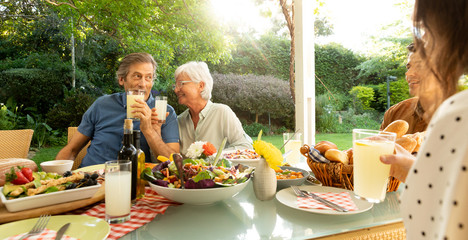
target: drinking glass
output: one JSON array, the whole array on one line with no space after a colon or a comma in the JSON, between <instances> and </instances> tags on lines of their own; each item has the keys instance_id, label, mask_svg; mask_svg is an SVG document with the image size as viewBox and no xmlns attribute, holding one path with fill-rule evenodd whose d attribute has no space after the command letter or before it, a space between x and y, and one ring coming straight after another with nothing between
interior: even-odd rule
<instances>
[{"instance_id":1,"label":"drinking glass","mask_svg":"<svg viewBox=\"0 0 468 240\"><path fill-rule=\"evenodd\" d=\"M390 165L385 164L380 161L380 155L393 154L395 145L396 134L394 133L374 130L358 129L353 129L353 147L354 169L354 193L356 197L366 200L369 202L378 203L385 199L390 169Z\"/></svg>"},{"instance_id":2,"label":"drinking glass","mask_svg":"<svg viewBox=\"0 0 468 240\"><path fill-rule=\"evenodd\" d=\"M131 197L131 161L125 160L114 160L105 162L105 218L107 222L112 224L117 223L122 223L130 219Z\"/></svg>"},{"instance_id":3,"label":"drinking glass","mask_svg":"<svg viewBox=\"0 0 468 240\"><path fill-rule=\"evenodd\" d=\"M302 134L300 133L283 133L283 143L286 143L284 147L286 153L291 150L291 154L290 152L285 158L285 161L291 165L295 165L299 163L299 160L301 156L300 152L300 148L302 144L302 138L301 140Z\"/></svg>"},{"instance_id":4,"label":"drinking glass","mask_svg":"<svg viewBox=\"0 0 468 240\"><path fill-rule=\"evenodd\" d=\"M134 116L135 115L131 112L135 109L131 107L131 106L136 103L135 99L139 99L144 100L144 98L146 91L144 90L139 89L137 90L129 90L126 92L127 98L127 118L132 119L135 121L139 121L140 119Z\"/></svg>"},{"instance_id":5,"label":"drinking glass","mask_svg":"<svg viewBox=\"0 0 468 240\"><path fill-rule=\"evenodd\" d=\"M155 99L155 104L156 112L158 116L159 122L164 123L166 118L167 106L167 97L165 96L156 96Z\"/></svg>"}]
</instances>

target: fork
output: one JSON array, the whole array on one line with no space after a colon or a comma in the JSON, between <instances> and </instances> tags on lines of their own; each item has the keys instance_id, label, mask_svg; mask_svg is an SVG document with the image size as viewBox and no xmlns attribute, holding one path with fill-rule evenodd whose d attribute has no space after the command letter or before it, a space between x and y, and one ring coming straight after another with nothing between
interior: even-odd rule
<instances>
[{"instance_id":1,"label":"fork","mask_svg":"<svg viewBox=\"0 0 468 240\"><path fill-rule=\"evenodd\" d=\"M311 197L315 200L316 200L333 209L340 212L348 212L348 210L334 203L320 197L313 193L308 192L304 190L299 189L297 186L291 186L291 187L297 196L304 197Z\"/></svg>"},{"instance_id":2,"label":"fork","mask_svg":"<svg viewBox=\"0 0 468 240\"><path fill-rule=\"evenodd\" d=\"M24 239L31 236L36 235L42 232L45 228L48 223L49 219L50 219L50 215L41 215L31 230L19 239L20 240Z\"/></svg>"}]
</instances>

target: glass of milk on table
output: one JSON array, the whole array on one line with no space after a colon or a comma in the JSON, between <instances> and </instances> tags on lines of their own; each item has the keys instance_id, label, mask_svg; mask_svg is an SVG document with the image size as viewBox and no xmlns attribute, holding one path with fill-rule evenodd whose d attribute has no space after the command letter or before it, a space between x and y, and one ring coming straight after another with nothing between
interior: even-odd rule
<instances>
[{"instance_id":1,"label":"glass of milk on table","mask_svg":"<svg viewBox=\"0 0 468 240\"><path fill-rule=\"evenodd\" d=\"M118 223L122 223L130 219L131 197L131 161L125 160L114 160L105 162L105 218L107 222L113 224Z\"/></svg>"}]
</instances>

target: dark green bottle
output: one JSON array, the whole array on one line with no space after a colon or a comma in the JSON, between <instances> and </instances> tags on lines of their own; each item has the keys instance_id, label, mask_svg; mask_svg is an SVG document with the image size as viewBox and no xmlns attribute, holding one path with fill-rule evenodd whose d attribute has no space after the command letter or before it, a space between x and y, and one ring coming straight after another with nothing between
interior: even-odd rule
<instances>
[{"instance_id":1,"label":"dark green bottle","mask_svg":"<svg viewBox=\"0 0 468 240\"><path fill-rule=\"evenodd\" d=\"M131 197L133 203L136 199L137 184L138 158L138 153L137 149L133 146L133 123L131 119L125 119L124 126L124 130L123 145L118 154L118 160L129 160L132 162L131 189Z\"/></svg>"}]
</instances>

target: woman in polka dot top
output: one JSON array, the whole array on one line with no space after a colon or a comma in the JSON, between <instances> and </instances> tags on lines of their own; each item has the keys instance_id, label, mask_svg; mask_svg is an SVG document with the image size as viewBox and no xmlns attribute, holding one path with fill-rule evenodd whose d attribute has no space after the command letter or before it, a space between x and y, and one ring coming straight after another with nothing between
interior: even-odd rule
<instances>
[{"instance_id":1,"label":"woman in polka dot top","mask_svg":"<svg viewBox=\"0 0 468 240\"><path fill-rule=\"evenodd\" d=\"M422 93L422 97L431 97L444 103L434 105L434 114L428 127L426 137L416 159L412 158L410 154L402 152L401 148L397 147L397 154L382 156L381 161L388 164L392 164L391 174L406 183L401 202L401 207L407 234L407 239L468 239L468 94L468 90L456 93L460 76L468 70L468 0L416 0L415 9L413 14L416 47L422 52L433 73L438 73L436 81L425 85L422 89L440 89L439 94L428 96Z\"/></svg>"}]
</instances>

